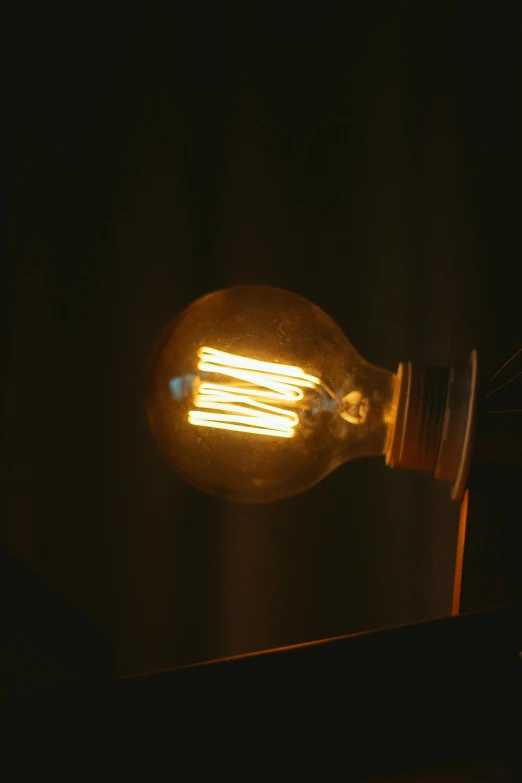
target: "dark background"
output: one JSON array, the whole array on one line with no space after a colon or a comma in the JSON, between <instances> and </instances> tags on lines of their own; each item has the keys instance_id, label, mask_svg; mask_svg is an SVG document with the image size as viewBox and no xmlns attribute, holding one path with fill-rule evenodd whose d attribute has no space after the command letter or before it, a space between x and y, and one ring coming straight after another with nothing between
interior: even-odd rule
<instances>
[{"instance_id":1,"label":"dark background","mask_svg":"<svg viewBox=\"0 0 522 783\"><path fill-rule=\"evenodd\" d=\"M122 674L445 615L450 612L458 507L429 476L389 470L380 460L362 460L346 465L304 495L267 507L232 506L197 493L169 471L148 434L142 402L144 374L154 341L165 324L195 297L215 288L245 282L276 284L313 299L335 318L364 358L393 370L403 358L432 365L466 362L470 348L478 348L484 367L493 369L520 347L519 310L521 131L520 9L508 2L492 7L468 2L209 2L181 1L166 5L138 3L97 5L9 4L4 11L4 179L8 193L6 262L2 265L4 486L1 543L105 629L114 647L117 673Z\"/></svg>"}]
</instances>

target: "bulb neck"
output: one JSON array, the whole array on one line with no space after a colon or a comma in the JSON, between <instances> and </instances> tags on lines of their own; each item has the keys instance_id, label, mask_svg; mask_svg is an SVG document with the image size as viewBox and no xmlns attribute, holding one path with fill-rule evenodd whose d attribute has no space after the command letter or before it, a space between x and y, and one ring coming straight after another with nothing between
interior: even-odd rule
<instances>
[{"instance_id":1,"label":"bulb neck","mask_svg":"<svg viewBox=\"0 0 522 783\"><path fill-rule=\"evenodd\" d=\"M430 472L438 480L452 483L452 498L459 501L464 493L469 471L476 415L478 366L477 355L473 350L468 366L444 368L416 367L409 362L399 365L397 407L395 423L386 454L386 462L391 467L399 467Z\"/></svg>"}]
</instances>

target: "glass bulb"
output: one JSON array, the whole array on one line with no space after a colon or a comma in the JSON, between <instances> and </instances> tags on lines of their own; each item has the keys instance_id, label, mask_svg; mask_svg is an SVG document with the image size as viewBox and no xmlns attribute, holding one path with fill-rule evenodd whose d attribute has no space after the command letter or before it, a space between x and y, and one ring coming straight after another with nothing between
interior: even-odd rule
<instances>
[{"instance_id":1,"label":"glass bulb","mask_svg":"<svg viewBox=\"0 0 522 783\"><path fill-rule=\"evenodd\" d=\"M396 374L373 366L361 358L332 319L316 305L286 290L263 286L238 286L206 295L194 302L167 327L153 355L146 398L147 414L153 434L172 467L189 482L204 491L237 502L266 502L288 498L314 485L341 464L354 457L385 454L393 425L397 383Z\"/></svg>"}]
</instances>

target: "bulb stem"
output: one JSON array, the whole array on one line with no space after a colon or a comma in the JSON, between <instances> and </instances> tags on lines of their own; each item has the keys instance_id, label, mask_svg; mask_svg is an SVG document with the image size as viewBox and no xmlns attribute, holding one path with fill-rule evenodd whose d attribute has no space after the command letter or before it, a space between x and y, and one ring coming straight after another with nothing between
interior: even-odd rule
<instances>
[{"instance_id":1,"label":"bulb stem","mask_svg":"<svg viewBox=\"0 0 522 783\"><path fill-rule=\"evenodd\" d=\"M452 498L459 501L464 494L470 466L477 407L478 363L477 354L473 350L467 367L436 368L432 367L417 367L410 362L402 363L398 371L399 390L395 423L386 454L386 462L391 467L398 467L431 472L435 479L452 483Z\"/></svg>"}]
</instances>

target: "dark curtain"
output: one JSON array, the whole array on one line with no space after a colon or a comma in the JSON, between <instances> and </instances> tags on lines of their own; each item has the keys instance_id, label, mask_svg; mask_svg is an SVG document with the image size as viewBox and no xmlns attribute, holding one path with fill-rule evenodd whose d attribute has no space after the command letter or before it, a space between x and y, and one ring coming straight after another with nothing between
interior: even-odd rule
<instances>
[{"instance_id":1,"label":"dark curtain","mask_svg":"<svg viewBox=\"0 0 522 783\"><path fill-rule=\"evenodd\" d=\"M3 449L5 510L1 543L105 629L115 650L117 673L123 674L446 615L450 611L458 506L430 476L390 470L378 459L349 463L304 495L266 507L233 506L202 495L171 474L149 435L143 409L143 380L154 341L165 324L194 298L213 289L246 281L286 287L317 302L336 319L362 356L393 371L401 360L444 365L466 361L470 348L478 348L484 368L493 368L520 347L517 270L520 265L520 9L506 3L494 9L466 2L179 2L164 5L140 3L94 5L10 4L4 11L5 92L4 106L7 251L3 268Z\"/></svg>"}]
</instances>

